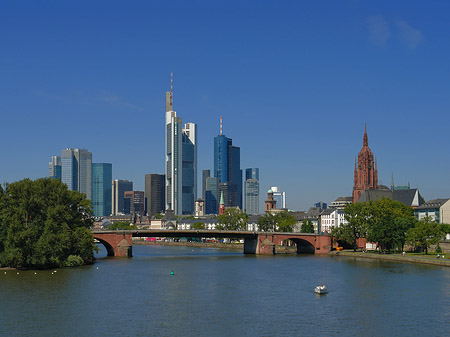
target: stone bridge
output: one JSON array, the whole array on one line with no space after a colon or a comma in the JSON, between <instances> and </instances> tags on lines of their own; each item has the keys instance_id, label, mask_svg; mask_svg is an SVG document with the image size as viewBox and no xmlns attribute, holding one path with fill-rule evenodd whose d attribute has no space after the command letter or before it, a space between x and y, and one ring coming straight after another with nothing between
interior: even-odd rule
<instances>
[{"instance_id":1,"label":"stone bridge","mask_svg":"<svg viewBox=\"0 0 450 337\"><path fill-rule=\"evenodd\" d=\"M305 233L265 232L233 231L205 230L127 230L107 231L102 230L93 232L95 238L105 246L107 251L108 256L128 257L132 257L132 237L156 237L179 238L183 237L188 238L227 238L244 239L244 254L272 255L275 254L275 246L280 245L286 240L290 240L297 245L297 253L326 254L332 249L331 237L327 235L320 235Z\"/></svg>"}]
</instances>

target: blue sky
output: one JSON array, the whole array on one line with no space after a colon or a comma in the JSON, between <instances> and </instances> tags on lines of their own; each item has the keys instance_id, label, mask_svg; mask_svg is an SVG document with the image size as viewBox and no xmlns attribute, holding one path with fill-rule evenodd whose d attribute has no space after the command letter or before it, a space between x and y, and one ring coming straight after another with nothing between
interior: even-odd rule
<instances>
[{"instance_id":1,"label":"blue sky","mask_svg":"<svg viewBox=\"0 0 450 337\"><path fill-rule=\"evenodd\" d=\"M0 154L0 182L12 182L27 177L36 178L48 175L48 161L67 147L86 148L92 152L94 162L113 163L113 178L133 180L136 188L143 190L145 173L164 173L164 92L170 89L170 72L174 71L174 107L183 122L197 122L199 130L199 153L198 170L213 168L213 138L219 133L219 115L224 117L224 132L241 150L241 168L260 167L261 203L269 186L278 186L287 193L288 208L304 210L319 201L329 202L352 192L354 160L361 148L365 122L367 126L370 146L378 161L379 181L390 186L392 172L396 183L418 187L426 200L450 196L449 114L450 108L450 1L363 1L340 1L3 1L0 8Z\"/></svg>"}]
</instances>

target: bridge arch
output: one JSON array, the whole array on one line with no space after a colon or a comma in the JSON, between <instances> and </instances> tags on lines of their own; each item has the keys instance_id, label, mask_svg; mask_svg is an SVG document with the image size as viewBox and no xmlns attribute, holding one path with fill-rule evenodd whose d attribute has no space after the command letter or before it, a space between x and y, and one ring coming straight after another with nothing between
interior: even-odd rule
<instances>
[{"instance_id":1,"label":"bridge arch","mask_svg":"<svg viewBox=\"0 0 450 337\"><path fill-rule=\"evenodd\" d=\"M300 238L289 238L289 240L290 240L296 244L297 248L297 254L315 254L316 249L313 243L309 242L309 240L307 240Z\"/></svg>"},{"instance_id":2,"label":"bridge arch","mask_svg":"<svg viewBox=\"0 0 450 337\"><path fill-rule=\"evenodd\" d=\"M115 252L114 249L111 244L107 241L97 237L93 237L97 240L106 248L107 252L107 256L115 256Z\"/></svg>"}]
</instances>

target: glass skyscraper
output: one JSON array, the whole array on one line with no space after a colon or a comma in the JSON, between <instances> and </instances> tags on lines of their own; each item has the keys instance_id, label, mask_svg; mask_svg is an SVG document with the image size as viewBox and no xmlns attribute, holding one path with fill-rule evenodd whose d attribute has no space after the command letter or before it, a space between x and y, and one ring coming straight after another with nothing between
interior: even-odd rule
<instances>
[{"instance_id":1,"label":"glass skyscraper","mask_svg":"<svg viewBox=\"0 0 450 337\"><path fill-rule=\"evenodd\" d=\"M219 179L221 193L224 192L224 201L226 207L232 207L239 206L242 210L242 171L240 168L240 148L232 145L232 139L222 134L220 134L214 138L214 177Z\"/></svg>"},{"instance_id":2,"label":"glass skyscraper","mask_svg":"<svg viewBox=\"0 0 450 337\"><path fill-rule=\"evenodd\" d=\"M76 149L68 148L62 151L61 161L62 163L61 176L61 180L67 185L69 190L74 190L85 194L87 199L92 200L92 153L85 149Z\"/></svg>"},{"instance_id":3,"label":"glass skyscraper","mask_svg":"<svg viewBox=\"0 0 450 337\"><path fill-rule=\"evenodd\" d=\"M259 214L259 168L250 168L246 169L245 192L245 210L247 214L254 215Z\"/></svg>"},{"instance_id":4,"label":"glass skyscraper","mask_svg":"<svg viewBox=\"0 0 450 337\"><path fill-rule=\"evenodd\" d=\"M206 177L205 199L205 213L208 214L216 214L218 213L220 193L219 186L219 178L215 177L208 177L207 179Z\"/></svg>"},{"instance_id":5,"label":"glass skyscraper","mask_svg":"<svg viewBox=\"0 0 450 337\"><path fill-rule=\"evenodd\" d=\"M94 216L107 216L111 214L112 204L112 164L108 163L92 163L92 201Z\"/></svg>"},{"instance_id":6,"label":"glass skyscraper","mask_svg":"<svg viewBox=\"0 0 450 337\"><path fill-rule=\"evenodd\" d=\"M176 215L189 214L194 214L194 203L197 193L197 126L193 123L187 123L182 129L182 120L173 109L173 81L171 78L171 92L166 92L165 117L166 124L165 137L166 160L165 158L166 173L165 194L166 210L171 209Z\"/></svg>"},{"instance_id":7,"label":"glass skyscraper","mask_svg":"<svg viewBox=\"0 0 450 337\"><path fill-rule=\"evenodd\" d=\"M125 192L129 191L133 191L133 182L128 180L121 180L117 179L112 182L112 205L111 214L113 215L126 214L130 214L129 206L125 202Z\"/></svg>"},{"instance_id":8,"label":"glass skyscraper","mask_svg":"<svg viewBox=\"0 0 450 337\"><path fill-rule=\"evenodd\" d=\"M49 177L55 179L61 180L62 168L61 156L52 156L52 160L49 163Z\"/></svg>"}]
</instances>

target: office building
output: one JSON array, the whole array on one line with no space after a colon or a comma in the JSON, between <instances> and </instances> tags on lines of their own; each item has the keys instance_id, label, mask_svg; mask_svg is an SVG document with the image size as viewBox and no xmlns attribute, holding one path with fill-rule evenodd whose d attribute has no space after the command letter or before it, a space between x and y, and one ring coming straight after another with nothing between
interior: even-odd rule
<instances>
[{"instance_id":1,"label":"office building","mask_svg":"<svg viewBox=\"0 0 450 337\"><path fill-rule=\"evenodd\" d=\"M128 180L121 180L117 179L112 182L112 202L111 215L129 214L130 212L129 205L130 204L126 205L125 200L125 192L129 191L133 191L133 182Z\"/></svg>"},{"instance_id":2,"label":"office building","mask_svg":"<svg viewBox=\"0 0 450 337\"><path fill-rule=\"evenodd\" d=\"M61 180L67 185L69 190L74 190L85 194L87 199L92 200L92 153L85 149L76 149L68 148L62 151L61 161L62 163L61 176Z\"/></svg>"},{"instance_id":3,"label":"office building","mask_svg":"<svg viewBox=\"0 0 450 337\"><path fill-rule=\"evenodd\" d=\"M219 178L214 177L210 177L206 179L205 200L205 213L208 214L216 214L218 213L219 203L220 192L219 191Z\"/></svg>"},{"instance_id":4,"label":"office building","mask_svg":"<svg viewBox=\"0 0 450 337\"><path fill-rule=\"evenodd\" d=\"M202 197L205 201L206 182L206 179L210 177L210 171L209 169L207 170L202 170Z\"/></svg>"},{"instance_id":5,"label":"office building","mask_svg":"<svg viewBox=\"0 0 450 337\"><path fill-rule=\"evenodd\" d=\"M271 189L273 193L273 200L275 200L278 209L285 209L286 207L286 193L279 190L281 189L277 188L279 187L273 186L269 188Z\"/></svg>"},{"instance_id":6,"label":"office building","mask_svg":"<svg viewBox=\"0 0 450 337\"><path fill-rule=\"evenodd\" d=\"M52 160L49 163L49 177L55 179L61 180L61 176L62 166L61 157L59 156L52 156Z\"/></svg>"},{"instance_id":7,"label":"office building","mask_svg":"<svg viewBox=\"0 0 450 337\"><path fill-rule=\"evenodd\" d=\"M92 201L94 216L107 216L111 214L112 194L112 164L108 163L92 163Z\"/></svg>"},{"instance_id":8,"label":"office building","mask_svg":"<svg viewBox=\"0 0 450 337\"><path fill-rule=\"evenodd\" d=\"M254 215L259 214L259 168L250 168L245 170L246 174L244 196L245 194L245 209L246 213L250 215Z\"/></svg>"},{"instance_id":9,"label":"office building","mask_svg":"<svg viewBox=\"0 0 450 337\"><path fill-rule=\"evenodd\" d=\"M148 216L152 216L164 212L165 208L165 195L164 191L165 185L165 174L145 174L145 192L146 212Z\"/></svg>"},{"instance_id":10,"label":"office building","mask_svg":"<svg viewBox=\"0 0 450 337\"><path fill-rule=\"evenodd\" d=\"M127 191L124 193L125 203L125 207L127 211L129 208L129 213L133 214L134 215L145 215L145 195L144 191Z\"/></svg>"},{"instance_id":11,"label":"office building","mask_svg":"<svg viewBox=\"0 0 450 337\"><path fill-rule=\"evenodd\" d=\"M166 210L173 210L176 215L187 214L194 214L194 202L197 192L197 126L193 123L188 123L182 128L182 120L173 109L173 78L171 75L171 90L166 92L165 103L165 119L166 123L165 136L165 151L166 155L165 162L166 171L165 194L165 206Z\"/></svg>"},{"instance_id":12,"label":"office building","mask_svg":"<svg viewBox=\"0 0 450 337\"><path fill-rule=\"evenodd\" d=\"M214 177L219 178L220 187L220 191L223 191L224 197L225 207L234 207L239 206L242 210L242 171L240 168L240 148L232 145L232 139L225 136L222 132L222 116L220 119L220 134L214 138Z\"/></svg>"}]
</instances>

